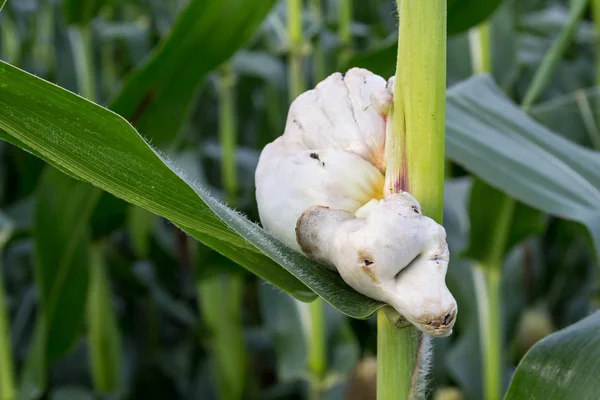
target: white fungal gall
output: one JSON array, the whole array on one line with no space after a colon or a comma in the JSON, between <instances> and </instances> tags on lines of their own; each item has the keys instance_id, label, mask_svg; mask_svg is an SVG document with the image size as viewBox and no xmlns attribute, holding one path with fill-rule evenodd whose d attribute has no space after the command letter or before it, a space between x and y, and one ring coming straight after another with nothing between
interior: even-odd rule
<instances>
[{"instance_id":1,"label":"white fungal gall","mask_svg":"<svg viewBox=\"0 0 600 400\"><path fill-rule=\"evenodd\" d=\"M393 82L386 84L385 80L363 69L351 69L345 76L334 74L309 91L298 97L291 106L284 135L265 147L261 155L256 174L256 194L262 225L282 241L327 267L337 271L350 286L369 297L388 303L409 321L423 331L435 336L450 335L457 311L456 303L445 284L449 254L443 227L421 213L419 203L407 192L384 197L386 116L391 103Z\"/></svg>"}]
</instances>

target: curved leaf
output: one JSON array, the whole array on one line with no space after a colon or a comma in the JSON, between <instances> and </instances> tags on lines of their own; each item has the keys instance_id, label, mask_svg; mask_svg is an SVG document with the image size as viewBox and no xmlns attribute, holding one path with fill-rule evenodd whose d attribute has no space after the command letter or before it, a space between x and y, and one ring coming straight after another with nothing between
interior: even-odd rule
<instances>
[{"instance_id":1,"label":"curved leaf","mask_svg":"<svg viewBox=\"0 0 600 400\"><path fill-rule=\"evenodd\" d=\"M189 107L197 88L208 72L220 65L235 53L251 36L273 6L276 0L193 0L181 13L171 33L142 67L134 72L110 107L114 111L129 120L155 147L163 147L171 143L181 129Z\"/></svg>"},{"instance_id":2,"label":"curved leaf","mask_svg":"<svg viewBox=\"0 0 600 400\"><path fill-rule=\"evenodd\" d=\"M502 0L449 0L447 7L447 30L448 34L455 34L463 32L485 20L495 11L497 7L501 4Z\"/></svg>"},{"instance_id":3,"label":"curved leaf","mask_svg":"<svg viewBox=\"0 0 600 400\"><path fill-rule=\"evenodd\" d=\"M519 364L512 380L505 400L520 399L565 399L594 400L600 398L600 334L600 311L572 325L541 340L528 352Z\"/></svg>"},{"instance_id":4,"label":"curved leaf","mask_svg":"<svg viewBox=\"0 0 600 400\"><path fill-rule=\"evenodd\" d=\"M530 118L505 96L488 76L478 76L458 85L448 92L447 113L447 156L493 187L536 209L565 219L579 222L586 226L592 237L596 252L600 255L600 153L582 147L551 132Z\"/></svg>"},{"instance_id":5,"label":"curved leaf","mask_svg":"<svg viewBox=\"0 0 600 400\"><path fill-rule=\"evenodd\" d=\"M336 274L314 263L288 247L256 225L210 196L203 188L187 183L184 174L148 146L137 132L119 116L82 98L9 65L0 62L0 129L36 151L45 160L123 199L170 220L197 239L263 278L302 300L314 299L311 289L341 311L356 318L366 318L383 305L355 292Z\"/></svg>"}]
</instances>

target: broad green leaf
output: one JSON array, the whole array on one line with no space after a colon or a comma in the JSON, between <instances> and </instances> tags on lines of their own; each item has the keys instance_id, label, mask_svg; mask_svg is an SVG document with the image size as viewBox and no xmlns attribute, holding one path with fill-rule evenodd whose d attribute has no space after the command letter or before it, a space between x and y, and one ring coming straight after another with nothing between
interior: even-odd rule
<instances>
[{"instance_id":1,"label":"broad green leaf","mask_svg":"<svg viewBox=\"0 0 600 400\"><path fill-rule=\"evenodd\" d=\"M91 363L90 367L96 392L106 395L119 391L121 387L121 367L122 363L121 356L122 352L120 334L118 328L117 320L111 298L110 283L103 258L101 247L94 247L91 252L90 275L90 284L88 296L88 324L90 357Z\"/></svg>"},{"instance_id":2,"label":"broad green leaf","mask_svg":"<svg viewBox=\"0 0 600 400\"><path fill-rule=\"evenodd\" d=\"M596 254L600 253L600 153L579 146L553 133L530 118L505 96L489 77L478 76L456 86L448 92L447 111L447 156L493 187L536 209L558 217L579 222L587 227L595 247Z\"/></svg>"},{"instance_id":3,"label":"broad green leaf","mask_svg":"<svg viewBox=\"0 0 600 400\"><path fill-rule=\"evenodd\" d=\"M504 400L521 399L563 399L594 400L600 398L600 342L600 311L566 328L547 337L536 344L520 362L515 373L506 396Z\"/></svg>"},{"instance_id":4,"label":"broad green leaf","mask_svg":"<svg viewBox=\"0 0 600 400\"><path fill-rule=\"evenodd\" d=\"M501 4L502 0L449 0L447 7L447 31L450 35L459 33L467 30L485 20L494 12L497 7Z\"/></svg>"},{"instance_id":5,"label":"broad green leaf","mask_svg":"<svg viewBox=\"0 0 600 400\"><path fill-rule=\"evenodd\" d=\"M46 339L45 344L47 361L52 362L69 350L79 338L84 317L87 292L89 260L89 238L88 225L89 217L95 208L101 192L92 186L73 179L48 166L42 175L37 191L34 219L35 265L36 282L39 288L43 319L46 327Z\"/></svg>"},{"instance_id":6,"label":"broad green leaf","mask_svg":"<svg viewBox=\"0 0 600 400\"><path fill-rule=\"evenodd\" d=\"M76 171L77 176L123 199L168 219L197 239L263 278L302 300L312 300L314 295L307 287L314 291L339 310L353 317L366 318L382 305L354 291L336 274L312 262L299 253L283 245L279 240L211 196L201 187L187 184L185 174L154 151L128 123L116 114L7 64L0 63L0 128L36 151L46 161L68 171Z\"/></svg>"},{"instance_id":7,"label":"broad green leaf","mask_svg":"<svg viewBox=\"0 0 600 400\"><path fill-rule=\"evenodd\" d=\"M234 54L251 36L273 6L276 0L192 0L181 13L171 33L141 68L130 77L110 108L130 121L155 146L160 148L173 142L180 131L195 93L206 74L221 64Z\"/></svg>"}]
</instances>

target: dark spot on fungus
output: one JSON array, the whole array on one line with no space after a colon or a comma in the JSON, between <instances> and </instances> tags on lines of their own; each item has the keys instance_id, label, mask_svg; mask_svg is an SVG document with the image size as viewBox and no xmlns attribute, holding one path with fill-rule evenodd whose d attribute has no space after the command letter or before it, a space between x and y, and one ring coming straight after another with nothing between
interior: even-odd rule
<instances>
[{"instance_id":1,"label":"dark spot on fungus","mask_svg":"<svg viewBox=\"0 0 600 400\"><path fill-rule=\"evenodd\" d=\"M448 325L452 320L453 318L453 314L452 312L448 312L445 316L443 322L444 325Z\"/></svg>"},{"instance_id":2,"label":"dark spot on fungus","mask_svg":"<svg viewBox=\"0 0 600 400\"><path fill-rule=\"evenodd\" d=\"M380 284L380 283L374 273L374 263L372 255L367 251L363 251L365 250L359 252L358 256L361 261L361 265L360 266L362 270L366 273L374 284Z\"/></svg>"},{"instance_id":3,"label":"dark spot on fungus","mask_svg":"<svg viewBox=\"0 0 600 400\"><path fill-rule=\"evenodd\" d=\"M311 158L319 161L324 168L325 164L325 163L321 161L318 153L313 153L315 152L311 153L310 152L310 156Z\"/></svg>"}]
</instances>

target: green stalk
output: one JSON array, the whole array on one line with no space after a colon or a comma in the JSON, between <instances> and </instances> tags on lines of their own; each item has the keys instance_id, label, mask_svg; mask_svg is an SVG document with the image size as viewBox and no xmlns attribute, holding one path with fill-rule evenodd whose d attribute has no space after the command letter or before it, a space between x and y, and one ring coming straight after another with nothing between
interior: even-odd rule
<instances>
[{"instance_id":1,"label":"green stalk","mask_svg":"<svg viewBox=\"0 0 600 400\"><path fill-rule=\"evenodd\" d=\"M205 322L213 334L213 341L212 348L217 374L217 386L219 398L223 400L238 400L244 397L246 386L246 351L242 320L242 311L243 277L225 273L199 281L198 287L200 304ZM221 173L227 201L230 206L235 207L238 189L238 181L236 167L236 138L237 134L235 100L235 76L228 64L221 71L218 88L219 118L219 136L222 153Z\"/></svg>"},{"instance_id":2,"label":"green stalk","mask_svg":"<svg viewBox=\"0 0 600 400\"><path fill-rule=\"evenodd\" d=\"M480 342L483 358L484 380L484 399L489 400L498 400L502 397L503 369L502 307L501 289L502 264L516 204L515 199L505 195L502 204L492 226L491 237L490 241L493 245L486 258L474 266L474 279L478 308L478 316L481 337ZM527 91L522 104L522 109L527 113L551 78L573 36L574 32L586 6L588 0L575 0L572 4L568 22L551 48L542 61ZM484 60L491 58L489 35L483 29L478 32L479 40L471 38L471 47L474 51L473 58L480 61L474 65L474 71L480 73L491 73L491 63Z\"/></svg>"},{"instance_id":3,"label":"green stalk","mask_svg":"<svg viewBox=\"0 0 600 400\"><path fill-rule=\"evenodd\" d=\"M419 200L424 214L441 223L443 207L445 144L445 99L446 73L445 69L446 51L446 0L397 0L400 20L394 101L390 116L393 130L386 138L386 193L406 190ZM418 388L421 378L423 357L427 343L422 333L413 327L396 329L380 309L378 316L377 400L410 399L421 397Z\"/></svg>"},{"instance_id":4,"label":"green stalk","mask_svg":"<svg viewBox=\"0 0 600 400\"><path fill-rule=\"evenodd\" d=\"M596 86L600 86L600 0L591 0L591 6L592 16L595 28L596 37L595 44L595 58L596 56L595 64L595 80Z\"/></svg>"},{"instance_id":5,"label":"green stalk","mask_svg":"<svg viewBox=\"0 0 600 400\"><path fill-rule=\"evenodd\" d=\"M567 47L571 41L580 20L587 6L588 0L574 0L571 6L567 23L564 29L560 32L559 36L545 56L541 64L538 68L532 82L528 88L523 100L522 105L523 110L527 112L537 99L549 82L556 67ZM595 16L597 4L594 5Z\"/></svg>"},{"instance_id":6,"label":"green stalk","mask_svg":"<svg viewBox=\"0 0 600 400\"><path fill-rule=\"evenodd\" d=\"M94 75L94 63L92 51L91 34L91 29L89 25L74 25L69 27L68 32L68 36L72 47L73 59L79 94L89 100L95 101L96 97L96 93Z\"/></svg>"},{"instance_id":7,"label":"green stalk","mask_svg":"<svg viewBox=\"0 0 600 400\"><path fill-rule=\"evenodd\" d=\"M487 255L486 260L474 265L473 274L477 305L484 380L484 400L499 400L502 392L503 372L503 364L502 354L503 342L502 338L501 297L500 285L502 270L502 262L514 209L516 202L511 198L502 194L498 194L503 196L501 210L494 222L489 243L493 243L493 247ZM491 54L489 22L485 21L470 31L469 37L474 73L491 73Z\"/></svg>"},{"instance_id":8,"label":"green stalk","mask_svg":"<svg viewBox=\"0 0 600 400\"><path fill-rule=\"evenodd\" d=\"M322 43L322 33L324 24L322 6L322 0L312 0L310 5L312 18L315 24L317 24L319 33L315 44L313 48L313 78L315 82L319 82L326 78L327 70L325 49Z\"/></svg>"},{"instance_id":9,"label":"green stalk","mask_svg":"<svg viewBox=\"0 0 600 400\"><path fill-rule=\"evenodd\" d=\"M340 0L339 5L339 13L338 36L340 43L340 51L338 57L338 66L345 66L351 56L352 50L352 30L351 32L352 24L352 0Z\"/></svg>"},{"instance_id":10,"label":"green stalk","mask_svg":"<svg viewBox=\"0 0 600 400\"><path fill-rule=\"evenodd\" d=\"M4 287L2 272L0 269L0 400L12 400L16 399L16 393L14 377L13 360L12 350L10 341L9 322L8 316L6 310Z\"/></svg>"},{"instance_id":11,"label":"green stalk","mask_svg":"<svg viewBox=\"0 0 600 400\"><path fill-rule=\"evenodd\" d=\"M473 72L477 74L486 73L491 73L492 71L490 44L490 26L488 21L485 21L480 24L469 31L469 41L471 53Z\"/></svg>"},{"instance_id":12,"label":"green stalk","mask_svg":"<svg viewBox=\"0 0 600 400\"><path fill-rule=\"evenodd\" d=\"M301 308L306 308L309 316L306 337L306 341L308 352L307 366L310 374L311 391L310 398L316 400L324 398L322 389L327 367L325 328L324 303L320 297L309 304L303 303L297 304ZM288 34L290 51L288 63L289 67L289 86L290 104L298 96L306 90L306 82L303 67L303 59L305 46L302 25L303 6L301 0L288 0Z\"/></svg>"},{"instance_id":13,"label":"green stalk","mask_svg":"<svg viewBox=\"0 0 600 400\"><path fill-rule=\"evenodd\" d=\"M242 298L243 282L240 277L221 274L201 281L198 285L200 308L206 324L212 333L212 351L216 368L218 398L222 400L239 400L244 398L245 388L246 352L242 324Z\"/></svg>"},{"instance_id":14,"label":"green stalk","mask_svg":"<svg viewBox=\"0 0 600 400\"><path fill-rule=\"evenodd\" d=\"M501 268L494 266L475 264L473 272L474 285L477 301L477 308L479 320L480 344L482 350L484 381L484 400L497 400L501 398L503 377L503 357L502 353L503 343L502 337L501 294Z\"/></svg>"},{"instance_id":15,"label":"green stalk","mask_svg":"<svg viewBox=\"0 0 600 400\"><path fill-rule=\"evenodd\" d=\"M22 56L21 51L21 40L18 33L17 26L7 13L4 13L0 18L0 23L2 24L2 28L0 31L0 41L2 48L2 54L3 60L13 65L20 65Z\"/></svg>"},{"instance_id":16,"label":"green stalk","mask_svg":"<svg viewBox=\"0 0 600 400\"><path fill-rule=\"evenodd\" d=\"M306 84L303 70L304 52L304 38L302 24L302 0L287 0L288 10L288 34L289 56L288 64L289 66L289 75L288 73L289 84L290 102L306 90Z\"/></svg>"},{"instance_id":17,"label":"green stalk","mask_svg":"<svg viewBox=\"0 0 600 400\"><path fill-rule=\"evenodd\" d=\"M120 336L117 319L111 300L111 294L110 281L103 258L102 245L92 247L91 254L91 264L90 285L88 293L88 325L90 352L91 372L95 391L101 394L106 395L117 393L121 388L121 356L122 352Z\"/></svg>"},{"instance_id":18,"label":"green stalk","mask_svg":"<svg viewBox=\"0 0 600 400\"><path fill-rule=\"evenodd\" d=\"M227 203L234 207L238 191L238 187L236 167L236 137L235 100L234 96L235 92L235 76L228 65L222 70L218 87L219 107L219 139L221 146L222 161L221 166L222 170L221 173L226 196Z\"/></svg>"}]
</instances>

